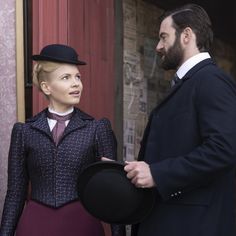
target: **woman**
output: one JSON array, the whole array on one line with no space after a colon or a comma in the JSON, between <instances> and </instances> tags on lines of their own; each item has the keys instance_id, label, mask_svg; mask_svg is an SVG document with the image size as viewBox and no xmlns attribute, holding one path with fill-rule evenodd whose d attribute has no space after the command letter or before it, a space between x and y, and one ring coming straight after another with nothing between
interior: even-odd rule
<instances>
[{"instance_id":1,"label":"woman","mask_svg":"<svg viewBox=\"0 0 236 236\"><path fill-rule=\"evenodd\" d=\"M65 45L54 44L44 47L39 55L34 55L33 59L37 62L33 70L33 82L43 93L49 101L49 107L24 123L17 123L13 126L9 156L8 179L8 188L5 202L0 231L0 236L14 236L16 231L16 236L105 236L101 222L88 214L80 203L77 188L78 176L87 165L104 157L111 159L116 159L116 142L108 119L96 120L74 106L79 103L83 87L81 80L81 75L77 66L87 64L79 59L74 49ZM122 235L120 226L112 226L113 235ZM26 201L30 182L31 188L29 200Z\"/></svg>"}]
</instances>

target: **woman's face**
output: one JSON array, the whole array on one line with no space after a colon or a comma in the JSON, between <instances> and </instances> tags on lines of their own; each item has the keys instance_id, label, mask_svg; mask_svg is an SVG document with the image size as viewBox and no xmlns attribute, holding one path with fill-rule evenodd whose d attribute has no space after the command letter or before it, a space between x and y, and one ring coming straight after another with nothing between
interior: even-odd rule
<instances>
[{"instance_id":1,"label":"woman's face","mask_svg":"<svg viewBox=\"0 0 236 236\"><path fill-rule=\"evenodd\" d=\"M54 110L58 112L64 112L75 105L79 103L83 87L81 80L81 76L77 66L69 64L63 64L54 71L47 74L47 77L45 81L41 82L41 86L42 90L47 96L49 100L49 106Z\"/></svg>"}]
</instances>

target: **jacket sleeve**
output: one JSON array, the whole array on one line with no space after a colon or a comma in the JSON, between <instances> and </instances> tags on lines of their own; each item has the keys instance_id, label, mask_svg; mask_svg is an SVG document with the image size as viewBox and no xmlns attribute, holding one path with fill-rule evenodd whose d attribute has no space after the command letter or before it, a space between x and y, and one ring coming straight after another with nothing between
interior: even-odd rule
<instances>
[{"instance_id":1,"label":"jacket sleeve","mask_svg":"<svg viewBox=\"0 0 236 236\"><path fill-rule=\"evenodd\" d=\"M113 160L117 160L117 142L114 134L111 127L109 120L104 118L98 121L98 124L96 132L96 143L97 151L96 149L98 161L102 157L106 157ZM126 236L125 225L123 225L111 224L111 228L112 236Z\"/></svg>"},{"instance_id":2,"label":"jacket sleeve","mask_svg":"<svg viewBox=\"0 0 236 236\"><path fill-rule=\"evenodd\" d=\"M236 119L236 91L234 82L229 79L222 74L216 72L216 73L205 77L198 81L193 99L193 106L195 106L198 126L198 133L193 135L199 135L202 141L200 145L195 147L192 151L183 155L172 158L164 159L158 163L154 163L150 165L151 172L156 183L158 191L164 200L168 200L175 194L182 194L205 185L206 185L206 181L209 183L235 168L236 158L236 127L235 123ZM178 136L181 137L181 132Z\"/></svg>"},{"instance_id":3,"label":"jacket sleeve","mask_svg":"<svg viewBox=\"0 0 236 236\"><path fill-rule=\"evenodd\" d=\"M8 167L8 181L7 192L4 205L1 225L0 232L0 236L13 236L20 216L22 212L26 198L27 193L28 179L26 168L24 147L23 132L23 128L24 124L20 123L16 123L13 128L11 136L11 140L9 152Z\"/></svg>"},{"instance_id":4,"label":"jacket sleeve","mask_svg":"<svg viewBox=\"0 0 236 236\"><path fill-rule=\"evenodd\" d=\"M111 127L110 121L107 119L103 118L98 121L96 132L96 152L97 158L99 161L101 157L106 157L110 159L117 160L117 142L114 134Z\"/></svg>"}]
</instances>

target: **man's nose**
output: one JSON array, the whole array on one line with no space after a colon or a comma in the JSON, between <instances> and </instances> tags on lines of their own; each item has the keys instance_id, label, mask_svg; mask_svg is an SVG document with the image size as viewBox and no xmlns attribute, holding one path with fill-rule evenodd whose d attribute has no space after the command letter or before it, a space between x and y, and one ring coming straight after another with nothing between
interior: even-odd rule
<instances>
[{"instance_id":1,"label":"man's nose","mask_svg":"<svg viewBox=\"0 0 236 236\"><path fill-rule=\"evenodd\" d=\"M163 45L160 40L156 46L156 51L159 52L160 52L163 47Z\"/></svg>"}]
</instances>

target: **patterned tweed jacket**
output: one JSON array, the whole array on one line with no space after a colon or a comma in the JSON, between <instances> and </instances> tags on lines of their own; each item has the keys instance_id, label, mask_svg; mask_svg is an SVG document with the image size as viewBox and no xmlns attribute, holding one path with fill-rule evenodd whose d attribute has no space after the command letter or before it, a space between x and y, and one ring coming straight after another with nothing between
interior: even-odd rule
<instances>
[{"instance_id":1,"label":"patterned tweed jacket","mask_svg":"<svg viewBox=\"0 0 236 236\"><path fill-rule=\"evenodd\" d=\"M111 159L116 159L116 141L111 128L110 123L107 119L96 120L90 116L75 108L74 113L62 137L57 146L55 144L52 137L47 120L46 109L34 117L26 121L26 123L16 123L13 128L9 153L8 180L8 188L3 213L0 231L0 236L13 235L24 206L27 196L29 181L31 184L31 199L54 208L58 208L66 204L79 198L79 194L77 187L78 176L87 165L98 160L103 156L107 157Z\"/></svg>"}]
</instances>

